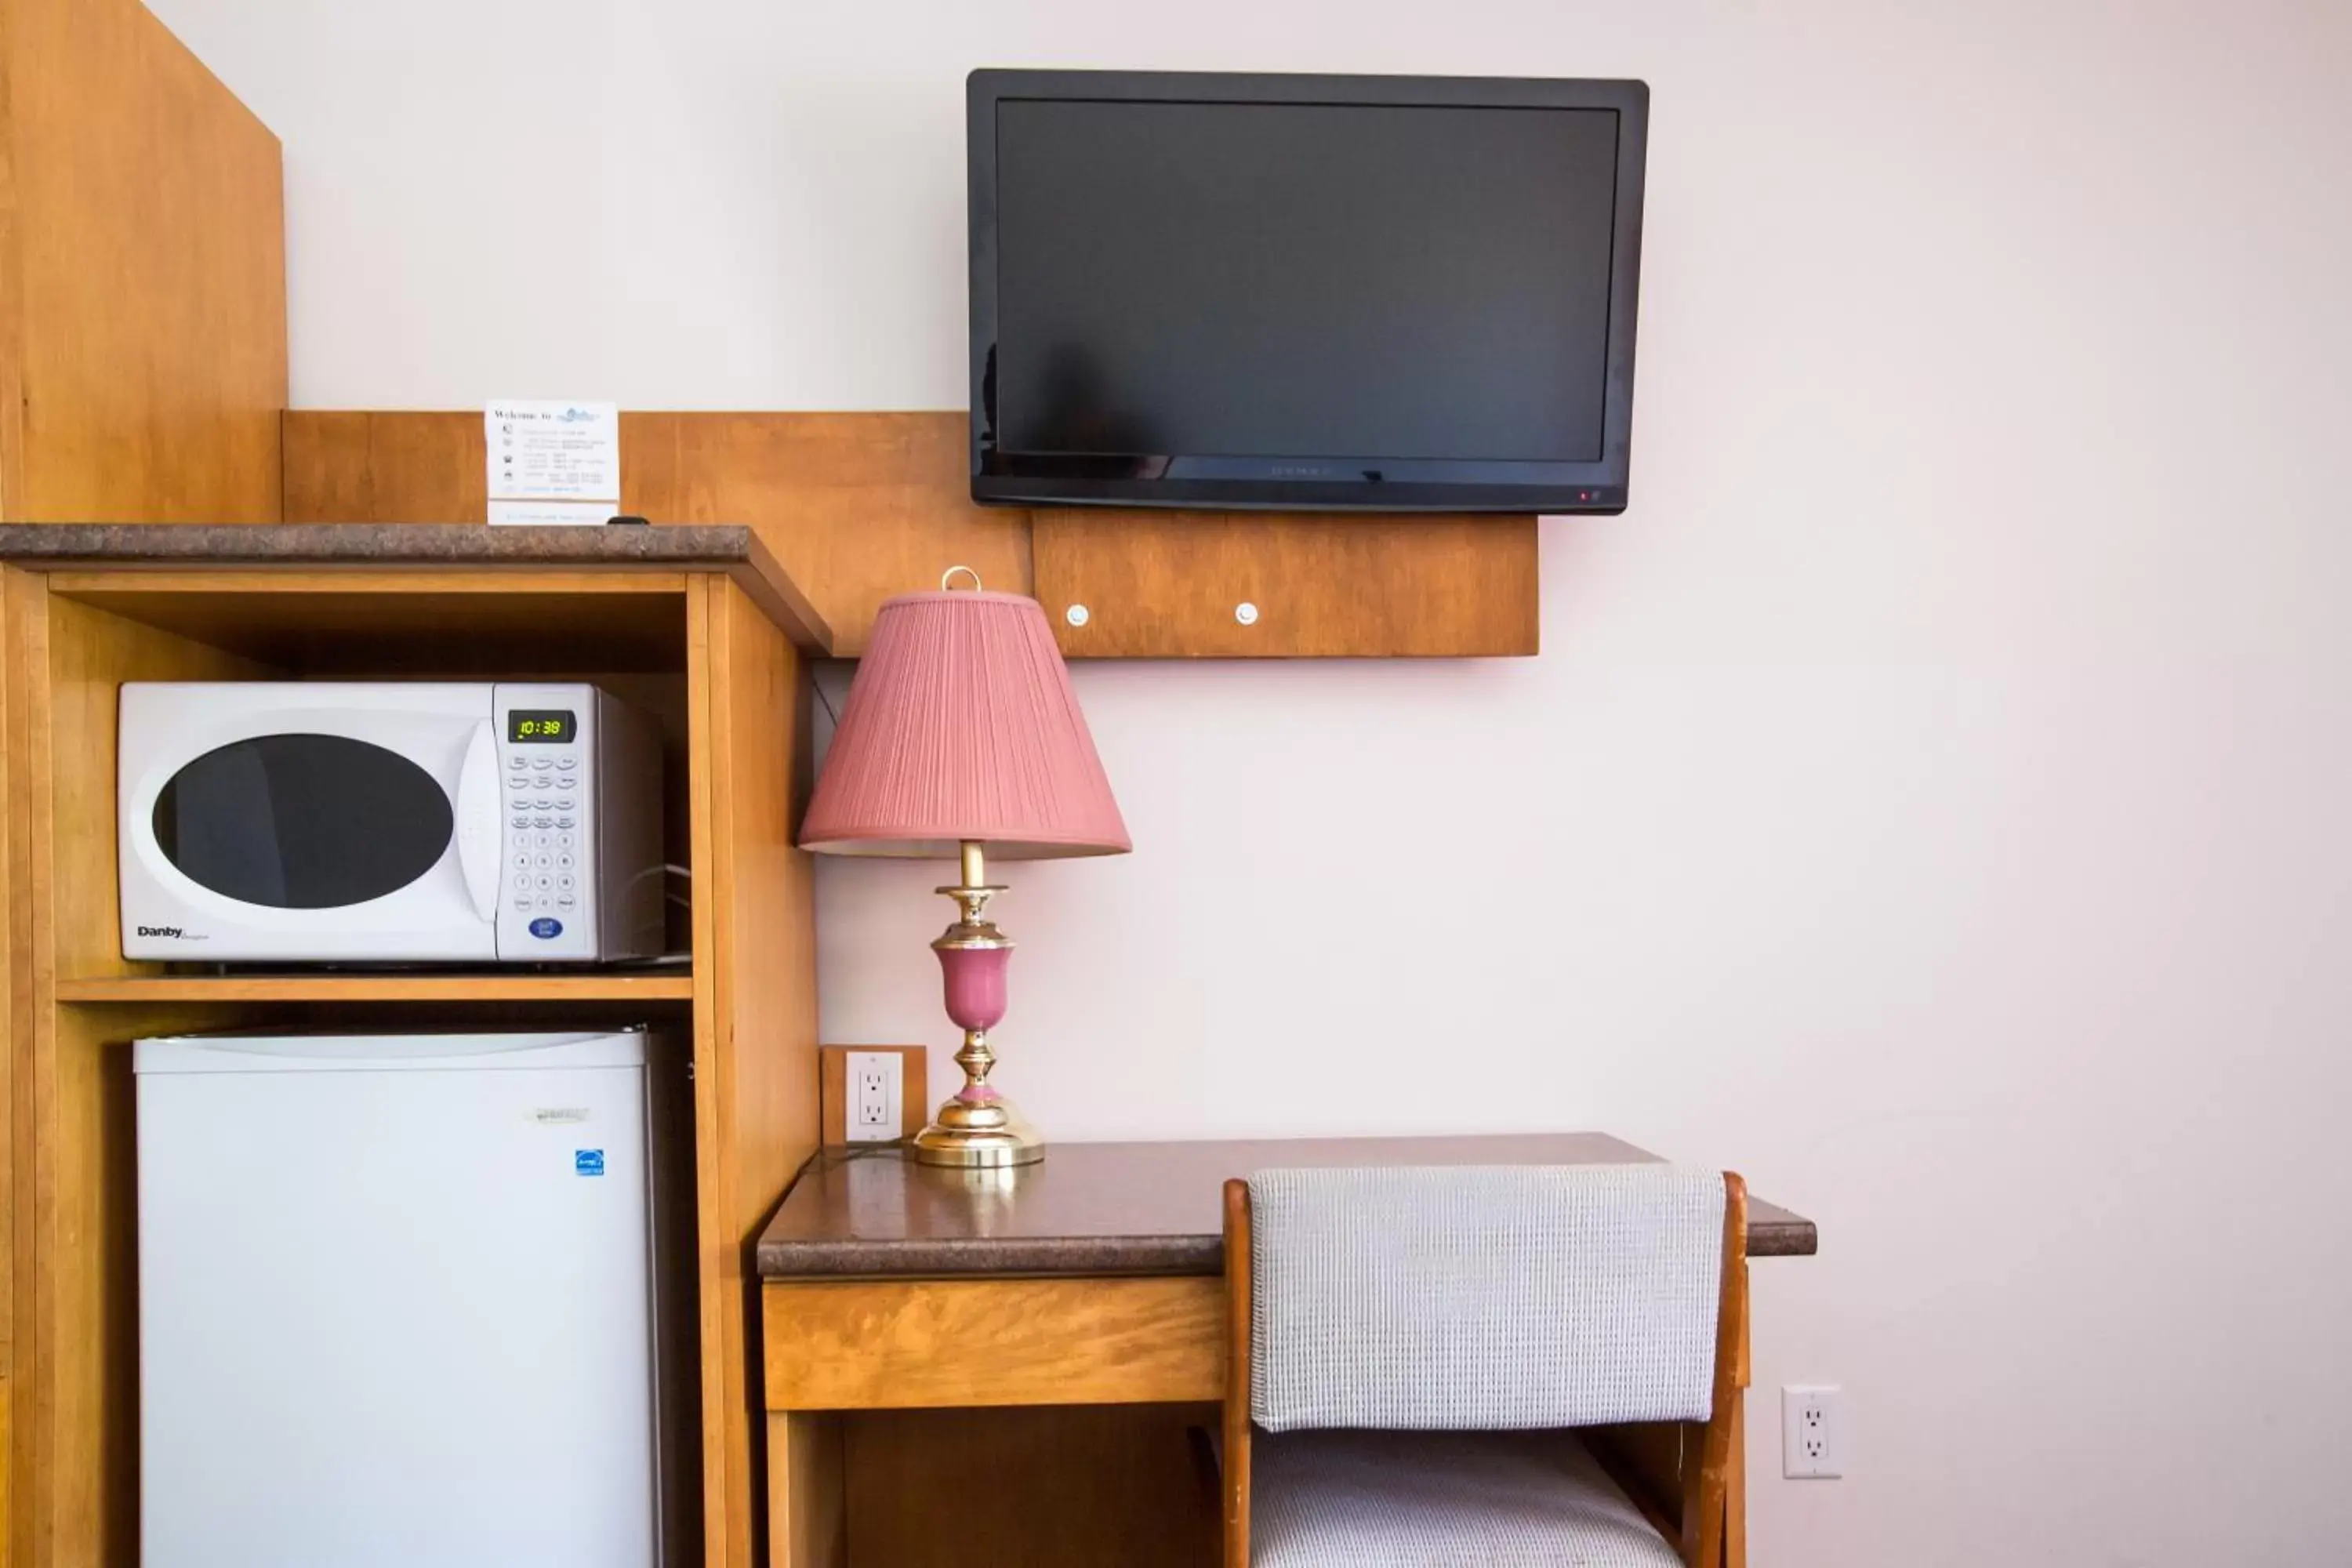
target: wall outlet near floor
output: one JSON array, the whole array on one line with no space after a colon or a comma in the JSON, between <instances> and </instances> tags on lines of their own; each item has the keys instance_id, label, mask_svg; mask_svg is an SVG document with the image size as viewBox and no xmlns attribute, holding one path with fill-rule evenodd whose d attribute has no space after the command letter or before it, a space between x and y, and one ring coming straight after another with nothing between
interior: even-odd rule
<instances>
[{"instance_id":1,"label":"wall outlet near floor","mask_svg":"<svg viewBox=\"0 0 2352 1568\"><path fill-rule=\"evenodd\" d=\"M923 1125L928 1096L927 1054L923 1047L866 1046L855 1047L826 1046L820 1048L821 1137L826 1146L888 1142L913 1136Z\"/></svg>"},{"instance_id":2,"label":"wall outlet near floor","mask_svg":"<svg viewBox=\"0 0 2352 1568\"><path fill-rule=\"evenodd\" d=\"M1836 1479L1842 1477L1847 1451L1842 1388L1832 1385L1786 1385L1781 1389L1783 1426L1783 1474L1787 1479Z\"/></svg>"}]
</instances>

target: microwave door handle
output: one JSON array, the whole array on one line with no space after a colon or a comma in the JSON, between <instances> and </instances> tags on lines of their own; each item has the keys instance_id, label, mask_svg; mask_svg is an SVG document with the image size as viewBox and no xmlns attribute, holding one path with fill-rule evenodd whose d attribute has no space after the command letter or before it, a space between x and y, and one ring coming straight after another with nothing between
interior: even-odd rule
<instances>
[{"instance_id":1,"label":"microwave door handle","mask_svg":"<svg viewBox=\"0 0 2352 1568\"><path fill-rule=\"evenodd\" d=\"M500 802L494 724L488 719L478 722L470 738L461 769L456 804L459 863L467 892L478 919L487 923L495 920L500 858Z\"/></svg>"}]
</instances>

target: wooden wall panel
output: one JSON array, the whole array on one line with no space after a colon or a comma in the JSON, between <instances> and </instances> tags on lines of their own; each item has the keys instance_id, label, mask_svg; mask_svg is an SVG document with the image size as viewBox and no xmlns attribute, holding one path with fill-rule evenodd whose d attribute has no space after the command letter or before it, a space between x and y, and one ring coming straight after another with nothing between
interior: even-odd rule
<instances>
[{"instance_id":1,"label":"wooden wall panel","mask_svg":"<svg viewBox=\"0 0 2352 1568\"><path fill-rule=\"evenodd\" d=\"M486 444L480 413L387 413L288 410L280 417L284 460L284 521L290 522L376 522L479 523L487 521ZM624 479L628 447L624 440Z\"/></svg>"},{"instance_id":2,"label":"wooden wall panel","mask_svg":"<svg viewBox=\"0 0 2352 1568\"><path fill-rule=\"evenodd\" d=\"M803 586L836 634L836 652L845 658L861 654L878 604L894 594L937 587L947 567L967 563L993 589L1029 594L1032 581L1026 513L973 505L967 490L967 416L961 412L815 414L624 414L624 498L632 511L665 522L743 522L754 528L790 576Z\"/></svg>"},{"instance_id":3,"label":"wooden wall panel","mask_svg":"<svg viewBox=\"0 0 2352 1568\"><path fill-rule=\"evenodd\" d=\"M877 606L890 595L936 586L948 565L971 564L991 587L1026 593L1031 585L1027 515L972 505L966 491L964 414L953 413L623 413L622 510L660 523L738 523L751 527L834 628L840 655L860 654ZM481 522L487 516L484 438L480 414L289 411L284 419L287 520L317 522Z\"/></svg>"},{"instance_id":4,"label":"wooden wall panel","mask_svg":"<svg viewBox=\"0 0 2352 1568\"><path fill-rule=\"evenodd\" d=\"M862 653L877 605L890 594L935 586L947 565L971 564L990 587L1034 594L1045 603L1066 656L1093 658L1421 657L1529 655L1538 652L1538 539L1532 517L1385 516L985 509L969 501L963 413L623 413L623 509L658 522L739 522L751 527L834 628L842 657ZM285 416L286 517L298 521L468 522L486 518L484 439L478 413L290 411ZM1088 625L1073 629L1064 617L1070 604L1088 605ZM1234 618L1244 599L1261 612L1254 626Z\"/></svg>"},{"instance_id":5,"label":"wooden wall panel","mask_svg":"<svg viewBox=\"0 0 2352 1568\"><path fill-rule=\"evenodd\" d=\"M280 512L279 413L288 398L281 157L278 140L136 0L6 0L0 7L0 520L278 521Z\"/></svg>"},{"instance_id":6,"label":"wooden wall panel","mask_svg":"<svg viewBox=\"0 0 2352 1568\"><path fill-rule=\"evenodd\" d=\"M1040 510L1033 515L1035 587L1066 658L1425 657L1534 655L1539 643L1538 538L1532 517L1444 516L1318 516L1127 511ZM1086 624L1073 626L1066 613L1073 604L1087 606ZM1256 607L1255 623L1244 625L1235 611L1244 602Z\"/></svg>"},{"instance_id":7,"label":"wooden wall panel","mask_svg":"<svg viewBox=\"0 0 2352 1568\"><path fill-rule=\"evenodd\" d=\"M689 748L693 762L692 837L697 1176L699 1223L705 1561L714 1568L752 1568L766 1500L753 1257L758 1233L819 1138L813 867L793 840L806 790L807 683L797 649L732 582L707 577L688 599Z\"/></svg>"}]
</instances>

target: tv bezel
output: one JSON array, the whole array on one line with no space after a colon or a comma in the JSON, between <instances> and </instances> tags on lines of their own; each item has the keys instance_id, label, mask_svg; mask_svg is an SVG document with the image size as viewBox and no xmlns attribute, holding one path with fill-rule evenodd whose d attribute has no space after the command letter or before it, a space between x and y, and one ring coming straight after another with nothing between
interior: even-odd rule
<instances>
[{"instance_id":1,"label":"tv bezel","mask_svg":"<svg viewBox=\"0 0 2352 1568\"><path fill-rule=\"evenodd\" d=\"M971 497L979 503L1234 510L1618 513L1626 506L1649 91L1641 80L1386 77L1341 75L979 69L967 81L968 221L970 261L970 464ZM1600 458L1589 463L1416 458L1413 479L1164 478L1168 466L1211 458L1204 454L1143 454L1112 457L1003 453L994 444L990 383L997 330L997 110L1006 100L1332 104L1614 110L1620 119L1609 297L1602 442ZM1360 473L1367 455L1300 454L1264 458L1214 458L1219 467L1261 463L1267 467L1344 466Z\"/></svg>"}]
</instances>

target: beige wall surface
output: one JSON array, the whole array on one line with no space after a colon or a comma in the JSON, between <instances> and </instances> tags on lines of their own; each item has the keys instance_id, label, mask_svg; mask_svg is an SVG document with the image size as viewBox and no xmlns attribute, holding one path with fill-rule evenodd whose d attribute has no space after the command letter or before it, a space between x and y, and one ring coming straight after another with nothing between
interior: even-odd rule
<instances>
[{"instance_id":1,"label":"beige wall surface","mask_svg":"<svg viewBox=\"0 0 2352 1568\"><path fill-rule=\"evenodd\" d=\"M1138 847L1125 860L1016 868L996 913L1021 945L1000 1079L1056 1139L1598 1127L1745 1173L1823 1226L1819 1259L1758 1264L1753 1528L1767 1568L2338 1562L2352 1530L2352 1360L2339 1344L2352 1254L2335 1172L2352 1074L2352 7L2333 4L1574 0L1202 0L1149 5L1076 0L778 5L770 0L155 0L156 9L285 140L294 398L302 406L457 407L499 395L603 395L635 407L953 407L964 389L962 73L982 64L1643 76L1654 90L1632 511L1544 525L1544 656L1507 663L1087 667L1076 679ZM941 868L846 863L821 868L825 1037L926 1042L949 1071L933 956ZM1780 1480L1777 1384L1843 1383L1854 1431L1847 1480Z\"/></svg>"}]
</instances>

